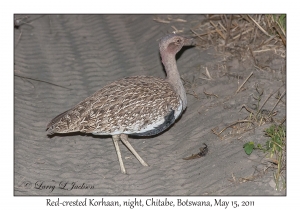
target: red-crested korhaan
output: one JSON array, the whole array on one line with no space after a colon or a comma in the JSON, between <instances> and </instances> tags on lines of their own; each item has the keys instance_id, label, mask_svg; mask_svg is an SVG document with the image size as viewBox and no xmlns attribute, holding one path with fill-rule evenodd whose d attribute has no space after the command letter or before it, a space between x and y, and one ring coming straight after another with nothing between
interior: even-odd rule
<instances>
[{"instance_id":1,"label":"red-crested korhaan","mask_svg":"<svg viewBox=\"0 0 300 210\"><path fill-rule=\"evenodd\" d=\"M165 79L157 78L149 76L137 76L127 77L106 85L101 89L72 108L62 113L50 121L46 129L49 135L57 133L69 133L74 132L91 133L95 135L111 135L115 146L122 173L126 173L118 143L120 139L140 162L143 166L149 166L139 155L131 145L128 140L128 135L143 136L150 136L158 134L169 128L187 107L187 100L186 93L177 68L175 55L181 50L183 46L189 46L193 45L193 39L187 38L175 34L171 34L164 37L160 40L159 47L161 58L167 75Z\"/></svg>"}]
</instances>

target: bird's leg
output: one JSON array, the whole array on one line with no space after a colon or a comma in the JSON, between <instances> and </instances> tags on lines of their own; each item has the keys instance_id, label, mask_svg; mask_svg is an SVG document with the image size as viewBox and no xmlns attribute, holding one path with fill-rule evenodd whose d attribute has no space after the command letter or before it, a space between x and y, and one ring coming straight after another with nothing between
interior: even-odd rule
<instances>
[{"instance_id":1,"label":"bird's leg","mask_svg":"<svg viewBox=\"0 0 300 210\"><path fill-rule=\"evenodd\" d=\"M124 134L121 134L121 139L122 141L127 147L134 155L140 162L143 166L148 166L148 165L139 155L128 141L128 135Z\"/></svg>"},{"instance_id":2,"label":"bird's leg","mask_svg":"<svg viewBox=\"0 0 300 210\"><path fill-rule=\"evenodd\" d=\"M112 137L116 150L118 158L120 164L121 172L125 174L126 174L126 172L124 164L122 158L121 153L118 142L120 139L120 135L113 135Z\"/></svg>"}]
</instances>

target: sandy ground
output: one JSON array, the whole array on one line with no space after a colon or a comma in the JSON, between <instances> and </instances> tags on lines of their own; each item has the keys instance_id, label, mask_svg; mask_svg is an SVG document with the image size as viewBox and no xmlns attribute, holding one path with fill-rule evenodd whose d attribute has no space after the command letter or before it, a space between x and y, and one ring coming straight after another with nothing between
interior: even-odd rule
<instances>
[{"instance_id":1,"label":"sandy ground","mask_svg":"<svg viewBox=\"0 0 300 210\"><path fill-rule=\"evenodd\" d=\"M124 146L120 145L128 175L121 174L118 160L112 140L109 136L98 136L79 134L56 135L48 138L45 131L47 123L54 117L70 108L108 83L126 76L140 75L165 76L160 60L158 49L158 40L166 34L175 30L172 26L190 33L189 28L203 20L205 15L29 15L29 24L24 24L15 30L14 99L14 195L21 195L285 195L285 191L274 191L273 170L267 170L262 161L265 154L255 150L249 157L243 150L244 143L249 141L266 142L263 131L268 124L245 133L226 130L222 141L211 129L220 130L238 120L245 119L249 114L245 109L241 109L243 104L250 106L255 103L254 96L256 83L264 90L263 101L281 86L280 92L285 91L285 58L272 52L261 53L256 59L262 66L265 62L270 68L269 72L255 69L252 60L218 52L215 47L204 48L200 46L184 50L178 57L177 63L188 93L188 108L178 122L165 132L152 138L131 138L130 142L151 167L143 167ZM192 160L182 160L187 156L198 153L205 142L210 150L206 156ZM276 119L281 120L285 115L285 103L278 103ZM239 93L235 94L236 90L252 71L254 73ZM271 110L277 100L273 96L263 108ZM172 18L168 24L152 20L159 18L167 20ZM207 68L212 78L208 80L205 74ZM210 93L218 96L208 95L204 93ZM178 21L179 18L188 22ZM23 17L19 15L14 18Z\"/></svg>"}]
</instances>

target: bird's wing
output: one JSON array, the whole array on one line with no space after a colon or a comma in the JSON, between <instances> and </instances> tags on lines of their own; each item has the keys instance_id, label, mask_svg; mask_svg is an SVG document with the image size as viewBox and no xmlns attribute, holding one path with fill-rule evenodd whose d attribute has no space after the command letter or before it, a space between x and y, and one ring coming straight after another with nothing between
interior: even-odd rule
<instances>
[{"instance_id":1,"label":"bird's wing","mask_svg":"<svg viewBox=\"0 0 300 210\"><path fill-rule=\"evenodd\" d=\"M171 120L172 115L172 110L177 110L181 103L179 96L175 93L170 84L164 80L157 78L145 76L138 76L136 77L128 77L112 83L104 87L88 98L78 104L73 108L55 117L48 125L48 133L65 133L78 131L82 132L100 134L134 133L144 129L149 124L168 119L168 123L163 126L164 128L176 119ZM159 127L160 131L163 127Z\"/></svg>"}]
</instances>

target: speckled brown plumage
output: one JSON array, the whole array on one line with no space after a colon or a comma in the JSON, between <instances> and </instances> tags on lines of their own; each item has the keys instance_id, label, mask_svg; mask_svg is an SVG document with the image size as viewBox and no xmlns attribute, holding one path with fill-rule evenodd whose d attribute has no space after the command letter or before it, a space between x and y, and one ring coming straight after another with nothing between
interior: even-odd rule
<instances>
[{"instance_id":1,"label":"speckled brown plumage","mask_svg":"<svg viewBox=\"0 0 300 210\"><path fill-rule=\"evenodd\" d=\"M111 135L115 146L122 173L126 173L119 146L117 141L121 140L126 146L136 157L143 166L149 166L138 154L128 141L128 134L135 135L149 136L157 134L165 130L173 124L187 106L186 94L177 69L175 54L185 45L192 45L192 40L173 34L163 37L159 44L159 48L163 64L165 68L167 75L166 79L162 79L148 76L141 76L129 77L119 80L107 85L69 110L55 117L47 126L48 136L57 133L66 133L75 132L92 133L98 135Z\"/></svg>"},{"instance_id":2,"label":"speckled brown plumage","mask_svg":"<svg viewBox=\"0 0 300 210\"><path fill-rule=\"evenodd\" d=\"M162 79L148 76L136 76L134 77L128 77L109 84L83 101L78 104L73 108L59 115L48 124L48 134L59 133L66 133L79 131L85 133L110 134L114 133L119 134L123 133L132 134L139 132L144 127L163 118L173 110L176 110L180 104L180 98L174 91L169 83Z\"/></svg>"}]
</instances>

